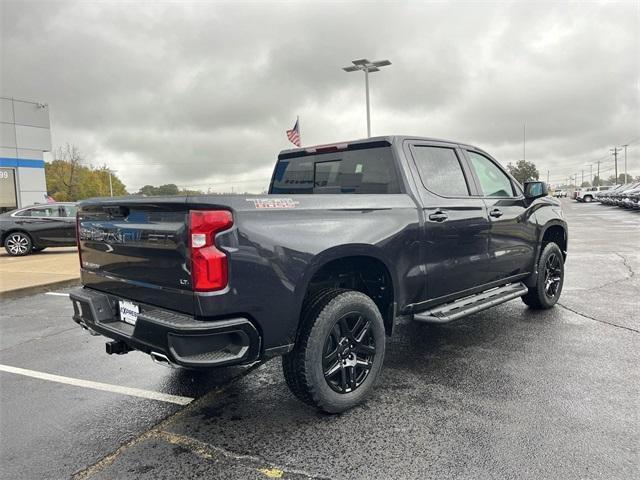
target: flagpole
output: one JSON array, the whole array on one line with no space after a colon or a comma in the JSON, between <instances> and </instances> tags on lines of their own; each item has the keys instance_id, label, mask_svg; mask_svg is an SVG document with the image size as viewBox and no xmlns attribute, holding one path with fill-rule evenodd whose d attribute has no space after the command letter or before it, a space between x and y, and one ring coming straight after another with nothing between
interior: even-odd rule
<instances>
[{"instance_id":1,"label":"flagpole","mask_svg":"<svg viewBox=\"0 0 640 480\"><path fill-rule=\"evenodd\" d=\"M299 120L299 116L297 116L298 132L299 137L300 141L300 147L302 147L302 143L301 130Z\"/></svg>"}]
</instances>

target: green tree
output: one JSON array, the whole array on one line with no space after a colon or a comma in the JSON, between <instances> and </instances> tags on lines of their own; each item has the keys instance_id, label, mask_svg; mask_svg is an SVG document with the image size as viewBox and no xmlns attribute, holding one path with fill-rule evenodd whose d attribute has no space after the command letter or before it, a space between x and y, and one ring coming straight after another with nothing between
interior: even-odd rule
<instances>
[{"instance_id":1,"label":"green tree","mask_svg":"<svg viewBox=\"0 0 640 480\"><path fill-rule=\"evenodd\" d=\"M627 173L626 178L624 173L619 173L617 180L615 176L616 175L611 175L608 180L610 184L615 184L622 185L633 182L633 177Z\"/></svg>"},{"instance_id":2,"label":"green tree","mask_svg":"<svg viewBox=\"0 0 640 480\"><path fill-rule=\"evenodd\" d=\"M522 184L527 181L535 180L539 180L539 173L536 166L533 162L529 162L525 160L520 160L514 165L510 163L506 166L511 175Z\"/></svg>"},{"instance_id":3,"label":"green tree","mask_svg":"<svg viewBox=\"0 0 640 480\"><path fill-rule=\"evenodd\" d=\"M591 186L590 182L586 181L584 181L583 183L582 181L581 188L587 187L590 187Z\"/></svg>"},{"instance_id":4,"label":"green tree","mask_svg":"<svg viewBox=\"0 0 640 480\"><path fill-rule=\"evenodd\" d=\"M158 186L146 185L141 188L138 193L147 196L157 196L164 195L162 196L185 195L200 195L204 194L201 191L197 190L179 189L178 185L172 184L167 184Z\"/></svg>"}]
</instances>

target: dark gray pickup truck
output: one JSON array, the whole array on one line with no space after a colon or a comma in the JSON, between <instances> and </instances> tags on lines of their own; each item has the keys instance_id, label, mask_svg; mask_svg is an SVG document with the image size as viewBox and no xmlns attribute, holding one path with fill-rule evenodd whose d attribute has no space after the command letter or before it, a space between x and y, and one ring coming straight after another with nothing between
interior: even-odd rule
<instances>
[{"instance_id":1,"label":"dark gray pickup truck","mask_svg":"<svg viewBox=\"0 0 640 480\"><path fill-rule=\"evenodd\" d=\"M108 337L107 354L123 354L135 349L148 353L156 361L171 366L206 368L251 363L281 354L287 383L297 398L328 412L341 412L363 400L378 377L383 363L386 336L391 334L399 316L423 322L445 323L519 297L532 309L552 308L561 294L567 245L567 227L558 201L548 196L542 181L520 185L487 153L475 147L455 142L413 137L388 136L280 152L267 195L238 196L124 197L82 201L77 215L82 286L71 294L75 321L90 332Z\"/></svg>"}]
</instances>

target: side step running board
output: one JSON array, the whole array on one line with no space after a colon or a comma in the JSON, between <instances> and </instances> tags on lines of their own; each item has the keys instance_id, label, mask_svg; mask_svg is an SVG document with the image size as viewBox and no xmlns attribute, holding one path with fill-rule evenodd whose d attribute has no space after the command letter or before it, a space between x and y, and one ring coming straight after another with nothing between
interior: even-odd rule
<instances>
[{"instance_id":1,"label":"side step running board","mask_svg":"<svg viewBox=\"0 0 640 480\"><path fill-rule=\"evenodd\" d=\"M414 320L431 323L446 323L489 308L524 295L528 292L528 288L522 283L515 283L489 290L448 303L414 315Z\"/></svg>"}]
</instances>

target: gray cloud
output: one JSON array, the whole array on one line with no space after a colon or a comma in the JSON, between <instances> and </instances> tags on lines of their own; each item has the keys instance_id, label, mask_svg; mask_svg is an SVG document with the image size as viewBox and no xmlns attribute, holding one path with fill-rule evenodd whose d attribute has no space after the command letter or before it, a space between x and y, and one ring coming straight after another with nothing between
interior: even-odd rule
<instances>
[{"instance_id":1,"label":"gray cloud","mask_svg":"<svg viewBox=\"0 0 640 480\"><path fill-rule=\"evenodd\" d=\"M640 24L637 3L564 3L552 2L350 3L282 2L114 3L10 2L2 2L2 94L45 101L51 104L54 143L76 143L90 161L116 167L131 191L147 183L173 183L212 190L263 190L278 150L289 147L283 132L301 115L303 142L313 144L362 137L364 129L363 76L343 73L340 68L356 57L391 58L393 65L372 76L373 134L404 133L455 139L477 144L506 162L522 158L522 125L527 125L527 157L558 181L600 158L613 165L606 155L610 146L639 138ZM640 141L629 149L630 171L640 175Z\"/></svg>"}]
</instances>

